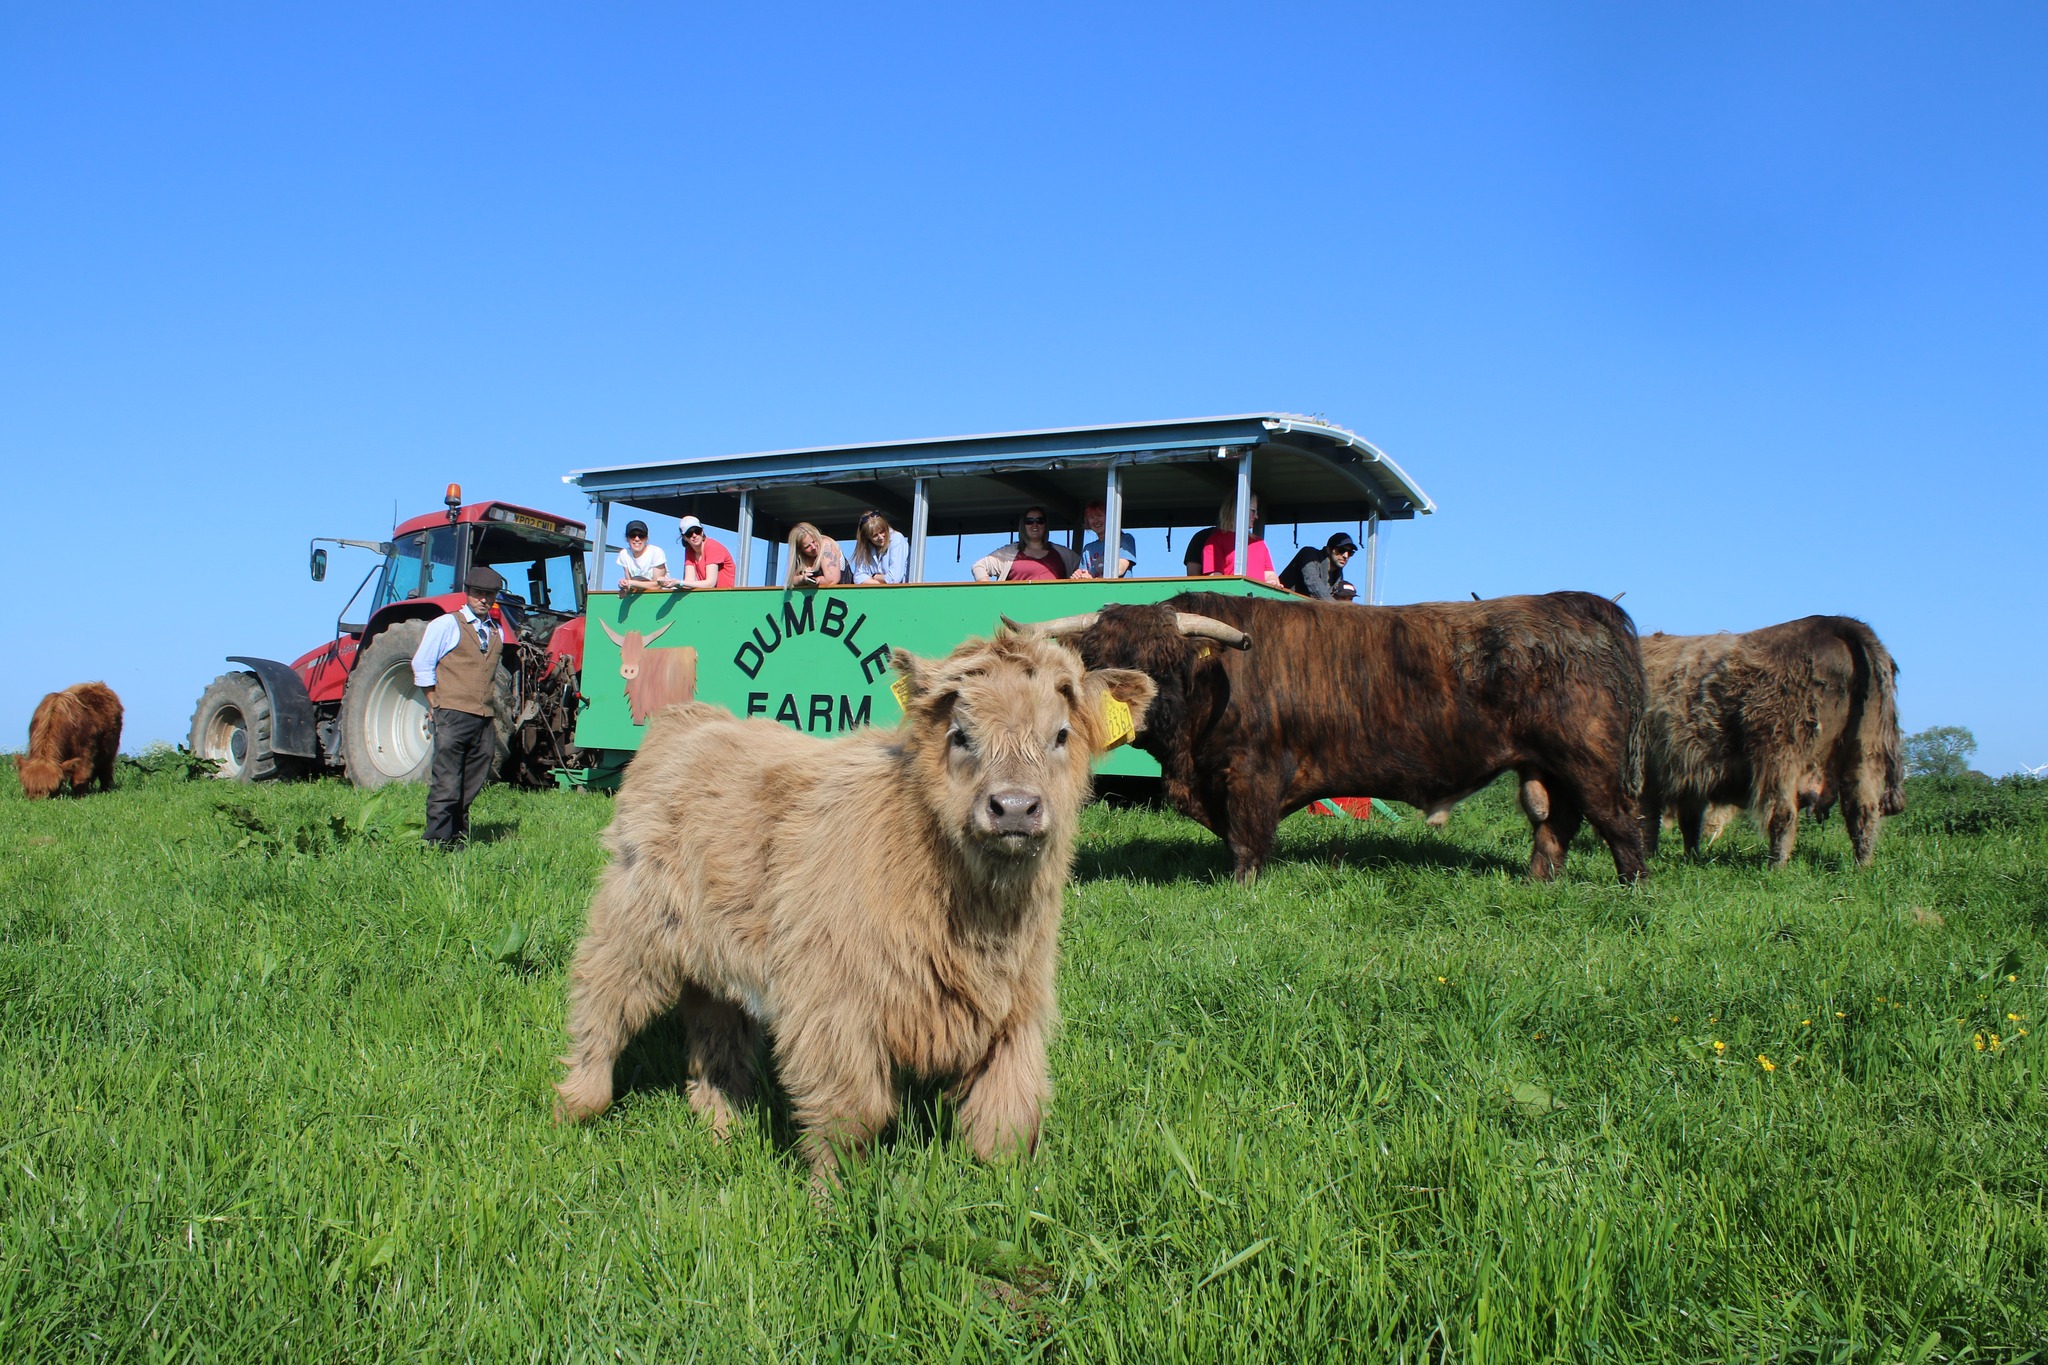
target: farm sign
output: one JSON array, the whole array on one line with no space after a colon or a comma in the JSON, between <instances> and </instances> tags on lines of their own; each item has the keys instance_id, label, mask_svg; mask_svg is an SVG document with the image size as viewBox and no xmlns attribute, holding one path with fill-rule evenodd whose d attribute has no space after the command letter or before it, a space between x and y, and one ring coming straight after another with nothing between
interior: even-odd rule
<instances>
[{"instance_id":1,"label":"farm sign","mask_svg":"<svg viewBox=\"0 0 2048 1365\"><path fill-rule=\"evenodd\" d=\"M890 651L899 647L924 656L941 657L966 637L992 633L1001 614L1024 622L1092 611L1109 602L1153 602L1190 589L1272 594L1273 590L1240 579L1178 579L804 588L761 588L589 594L588 613L599 629L586 633L582 683L587 702L575 739L585 749L636 750L651 712L670 701L696 699L824 738L861 726L895 723L902 711L891 689ZM1127 775L1157 775L1150 756L1126 746L1104 757L1100 770ZM661 657L685 649L691 656Z\"/></svg>"}]
</instances>

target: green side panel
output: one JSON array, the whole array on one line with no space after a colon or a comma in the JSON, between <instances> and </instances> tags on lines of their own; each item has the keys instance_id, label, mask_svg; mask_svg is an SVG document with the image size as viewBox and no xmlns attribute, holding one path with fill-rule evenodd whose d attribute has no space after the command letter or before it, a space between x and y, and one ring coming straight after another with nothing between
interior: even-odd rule
<instances>
[{"instance_id":1,"label":"green side panel","mask_svg":"<svg viewBox=\"0 0 2048 1365\"><path fill-rule=\"evenodd\" d=\"M759 715L824 738L864 724L892 725L900 718L889 661L893 648L941 658L967 637L993 634L1001 616L1028 623L1092 611L1108 603L1155 603L1190 589L1283 597L1280 591L1239 578L980 583L797 589L752 588L641 593L591 592L581 676L587 704L577 724L576 743L586 749L637 750L645 724L635 722L622 669L622 647L641 641L646 653L694 649L694 698L725 707L740 716ZM641 663L636 681L647 714L683 686L690 669L656 660ZM1101 758L1097 771L1130 776L1158 776L1156 762L1127 745Z\"/></svg>"}]
</instances>

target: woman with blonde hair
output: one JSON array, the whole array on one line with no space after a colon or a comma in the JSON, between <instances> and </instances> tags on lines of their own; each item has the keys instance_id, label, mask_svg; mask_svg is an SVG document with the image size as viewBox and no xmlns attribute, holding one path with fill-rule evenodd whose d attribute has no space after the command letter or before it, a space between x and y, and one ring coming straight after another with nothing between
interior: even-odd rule
<instances>
[{"instance_id":1,"label":"woman with blonde hair","mask_svg":"<svg viewBox=\"0 0 2048 1365\"><path fill-rule=\"evenodd\" d=\"M1219 509L1218 525L1203 545L1200 570L1203 575L1243 576L1277 587L1282 585L1261 532L1258 495L1254 491L1249 502L1250 537L1248 553L1244 556L1237 555L1235 544L1235 494L1226 496Z\"/></svg>"},{"instance_id":2,"label":"woman with blonde hair","mask_svg":"<svg viewBox=\"0 0 2048 1365\"><path fill-rule=\"evenodd\" d=\"M823 536L816 527L807 522L799 522L792 529L788 538L790 565L786 581L788 586L834 586L843 582L845 577L845 560L836 542Z\"/></svg>"},{"instance_id":3,"label":"woman with blonde hair","mask_svg":"<svg viewBox=\"0 0 2048 1365\"><path fill-rule=\"evenodd\" d=\"M849 580L856 585L883 584L900 584L908 581L908 539L893 530L887 518L879 510L869 509L858 518Z\"/></svg>"}]
</instances>

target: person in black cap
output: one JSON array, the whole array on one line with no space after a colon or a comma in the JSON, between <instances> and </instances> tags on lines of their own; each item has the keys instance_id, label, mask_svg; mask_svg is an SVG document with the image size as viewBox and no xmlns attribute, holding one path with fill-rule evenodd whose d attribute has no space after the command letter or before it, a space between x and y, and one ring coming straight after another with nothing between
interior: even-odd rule
<instances>
[{"instance_id":1,"label":"person in black cap","mask_svg":"<svg viewBox=\"0 0 2048 1365\"><path fill-rule=\"evenodd\" d=\"M1349 534L1340 531L1331 537L1321 549L1311 547L1300 550L1280 574L1281 585L1294 592L1322 600L1347 600L1356 593L1340 596L1339 586L1350 587L1343 579L1343 569L1357 549L1356 542Z\"/></svg>"},{"instance_id":2,"label":"person in black cap","mask_svg":"<svg viewBox=\"0 0 2048 1365\"><path fill-rule=\"evenodd\" d=\"M423 689L432 711L433 753L424 840L431 845L450 848L468 837L468 809L488 781L496 749L493 710L497 673L503 650L503 633L493 604L505 581L494 569L473 566L465 576L466 603L459 611L432 619L411 661L415 683Z\"/></svg>"},{"instance_id":3,"label":"person in black cap","mask_svg":"<svg viewBox=\"0 0 2048 1365\"><path fill-rule=\"evenodd\" d=\"M616 562L621 572L620 589L625 590L657 590L673 586L676 581L669 574L665 552L660 546L650 544L647 523L637 519L628 522L625 529L626 547L619 552Z\"/></svg>"}]
</instances>

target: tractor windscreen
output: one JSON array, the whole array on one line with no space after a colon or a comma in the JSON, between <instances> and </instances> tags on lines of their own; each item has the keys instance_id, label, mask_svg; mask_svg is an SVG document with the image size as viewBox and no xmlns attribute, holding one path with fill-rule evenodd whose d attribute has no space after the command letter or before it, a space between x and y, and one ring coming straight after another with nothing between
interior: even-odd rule
<instances>
[{"instance_id":1,"label":"tractor windscreen","mask_svg":"<svg viewBox=\"0 0 2048 1365\"><path fill-rule=\"evenodd\" d=\"M529 611L557 617L575 616L583 611L585 578L582 540L527 528L492 525L479 528L478 540L472 551L472 564L493 567L507 580L502 593Z\"/></svg>"}]
</instances>

